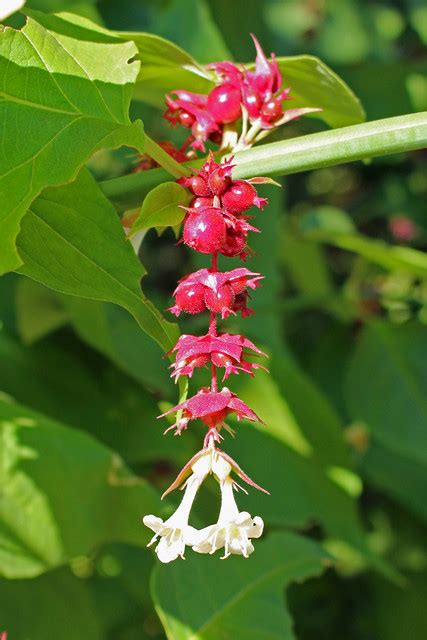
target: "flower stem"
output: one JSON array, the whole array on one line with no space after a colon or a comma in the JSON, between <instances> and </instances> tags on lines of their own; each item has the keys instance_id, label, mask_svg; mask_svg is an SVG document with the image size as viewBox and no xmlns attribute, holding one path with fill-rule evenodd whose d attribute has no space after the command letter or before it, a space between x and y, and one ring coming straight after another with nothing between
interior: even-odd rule
<instances>
[{"instance_id":1,"label":"flower stem","mask_svg":"<svg viewBox=\"0 0 427 640\"><path fill-rule=\"evenodd\" d=\"M146 134L145 135L145 152L162 167L168 171L173 176L177 178L190 175L189 169L179 163L173 158L159 145Z\"/></svg>"},{"instance_id":2,"label":"flower stem","mask_svg":"<svg viewBox=\"0 0 427 640\"><path fill-rule=\"evenodd\" d=\"M216 313L211 311L210 316L209 334L216 337L217 335L217 330ZM212 362L212 372L211 389L214 393L218 391L217 376L217 368ZM211 272L216 272L218 268L218 257L217 253L212 253Z\"/></svg>"}]
</instances>

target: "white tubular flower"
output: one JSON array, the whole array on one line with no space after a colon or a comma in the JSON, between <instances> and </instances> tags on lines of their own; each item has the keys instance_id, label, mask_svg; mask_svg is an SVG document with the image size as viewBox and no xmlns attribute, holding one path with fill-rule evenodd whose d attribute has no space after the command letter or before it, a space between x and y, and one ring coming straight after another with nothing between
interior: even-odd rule
<instances>
[{"instance_id":1,"label":"white tubular flower","mask_svg":"<svg viewBox=\"0 0 427 640\"><path fill-rule=\"evenodd\" d=\"M252 518L248 512L239 512L234 496L233 480L227 474L226 478L221 477L221 470L223 474L226 469L220 469L217 476L221 481L221 507L218 522L197 532L196 541L193 545L193 550L199 553L206 553L213 554L216 550L224 548L224 554L220 559L225 559L232 554L241 555L247 558L255 550L250 538L258 538L262 535L264 524L262 519L258 516ZM214 464L212 471L216 472Z\"/></svg>"},{"instance_id":2,"label":"white tubular flower","mask_svg":"<svg viewBox=\"0 0 427 640\"><path fill-rule=\"evenodd\" d=\"M147 546L152 545L160 536L160 540L155 550L158 557L161 562L166 563L176 560L178 556L184 559L185 545L192 546L196 539L197 530L188 524L190 513L195 497L200 486L205 478L211 467L211 460L206 456L195 463L192 468L193 472L185 484L185 492L181 503L174 513L164 522L162 519L153 515L146 515L143 519L144 524L155 532L155 534Z\"/></svg>"}]
</instances>

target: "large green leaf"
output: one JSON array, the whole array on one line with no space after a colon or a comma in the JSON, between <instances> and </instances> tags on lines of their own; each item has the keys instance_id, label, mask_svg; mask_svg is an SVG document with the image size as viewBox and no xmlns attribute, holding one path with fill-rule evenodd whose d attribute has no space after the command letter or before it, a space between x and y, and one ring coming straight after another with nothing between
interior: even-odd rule
<instances>
[{"instance_id":1,"label":"large green leaf","mask_svg":"<svg viewBox=\"0 0 427 640\"><path fill-rule=\"evenodd\" d=\"M290 534L271 534L266 540L258 542L253 556L248 560L240 558L231 558L226 562L219 562L217 557L198 556L188 553L187 561L165 566L157 566L153 575L152 590L156 608L164 626L169 640L275 640L279 638L286 640L294 638L291 619L283 601L283 588L290 584L321 573L328 559L323 551L313 543L303 538Z\"/></svg>"},{"instance_id":2,"label":"large green leaf","mask_svg":"<svg viewBox=\"0 0 427 640\"><path fill-rule=\"evenodd\" d=\"M395 450L391 450L383 444L374 439L370 443L368 448L361 457L359 467L361 475L366 478L370 485L383 492L400 503L407 509L427 522L427 506L425 498L425 489L427 474L427 465Z\"/></svg>"},{"instance_id":3,"label":"large green leaf","mask_svg":"<svg viewBox=\"0 0 427 640\"><path fill-rule=\"evenodd\" d=\"M427 377L427 330L425 326L415 323L402 326L395 326L376 320L364 329L351 360L345 383L346 398L348 410L353 420L365 423L370 433L370 443L360 462L360 470L373 485L384 491L423 518L427 518L424 491L427 468L426 444L427 440L427 404L425 392ZM367 376L368 370L373 375Z\"/></svg>"},{"instance_id":4,"label":"large green leaf","mask_svg":"<svg viewBox=\"0 0 427 640\"><path fill-rule=\"evenodd\" d=\"M66 186L46 189L34 202L23 220L17 246L24 262L20 272L54 289L67 294L112 302L125 308L133 315L143 330L155 340L165 351L171 348L178 334L176 326L165 321L155 307L145 298L140 289L140 280L145 271L135 254L130 243L126 241L123 229L113 207L101 193L94 179L83 169L76 181Z\"/></svg>"},{"instance_id":5,"label":"large green leaf","mask_svg":"<svg viewBox=\"0 0 427 640\"><path fill-rule=\"evenodd\" d=\"M323 111L311 114L315 117L321 118L331 127L342 127L363 122L365 118L365 112L358 98L343 80L322 61L317 57L305 55L300 56L280 57L277 60L284 79L284 84L291 87L291 95L295 98L292 102L292 108L307 107L319 107Z\"/></svg>"},{"instance_id":6,"label":"large green leaf","mask_svg":"<svg viewBox=\"0 0 427 640\"><path fill-rule=\"evenodd\" d=\"M0 334L0 359L3 365L0 369L0 389L21 404L27 405L49 417L89 432L99 440L116 451L129 463L139 463L164 459L179 460L183 465L195 451L191 438L183 439L178 447L175 439L163 436L164 426L156 419L160 411L156 399L143 388L103 359L80 348L76 342L64 344L58 340L50 339L25 348L3 330ZM135 335L143 335L136 325Z\"/></svg>"},{"instance_id":7,"label":"large green leaf","mask_svg":"<svg viewBox=\"0 0 427 640\"><path fill-rule=\"evenodd\" d=\"M175 388L170 377L167 362L164 358L164 350L146 334L142 332L135 319L123 309L115 305L81 298L66 296L63 300L64 306L67 310L70 322L79 337L92 347L107 357L120 368L148 389L160 394L164 397L172 400Z\"/></svg>"},{"instance_id":8,"label":"large green leaf","mask_svg":"<svg viewBox=\"0 0 427 640\"><path fill-rule=\"evenodd\" d=\"M346 381L346 392L348 408L352 418L366 423L374 439L392 450L423 463L427 462L427 400L425 392L427 377L427 330L425 326L415 323L402 326L393 326L386 322L376 321L367 326L361 335L355 352L351 360ZM373 374L367 376L367 371Z\"/></svg>"},{"instance_id":9,"label":"large green leaf","mask_svg":"<svg viewBox=\"0 0 427 640\"><path fill-rule=\"evenodd\" d=\"M74 178L80 168L96 149L124 144L143 149L143 130L141 122L130 123L128 111L133 85L139 69L139 63L131 61L136 52L135 45L113 36L107 36L88 21L94 32L73 25L64 19L36 14L37 20L43 20L44 26L31 17L21 32L8 28L0 32L0 121L2 144L0 179L0 198L3 204L0 216L2 248L0 260L0 273L17 268L22 261L14 245L21 219L31 203L44 187L64 183Z\"/></svg>"},{"instance_id":10,"label":"large green leaf","mask_svg":"<svg viewBox=\"0 0 427 640\"><path fill-rule=\"evenodd\" d=\"M23 278L18 280L16 291L15 301L18 326L20 336L26 344L30 344L40 339L64 325L67 321L67 315L59 300L56 293L34 281L26 278Z\"/></svg>"},{"instance_id":11,"label":"large green leaf","mask_svg":"<svg viewBox=\"0 0 427 640\"><path fill-rule=\"evenodd\" d=\"M31 580L0 580L0 630L7 630L9 637L19 640L26 638L33 640L44 640L48 635L63 640L73 640L77 637L87 640L102 640L103 636L100 622L97 618L93 596L86 581L73 576L69 569L60 569ZM25 614L22 614L22 603L25 603Z\"/></svg>"},{"instance_id":12,"label":"large green leaf","mask_svg":"<svg viewBox=\"0 0 427 640\"><path fill-rule=\"evenodd\" d=\"M20 578L36 576L76 556L86 554L99 544L112 541L120 541L141 545L147 542L147 532L141 527L140 518L142 512L159 512L160 504L155 493L146 482L132 475L118 456L88 435L66 427L24 407L2 398L0 402L1 475L0 528L0 575L10 578Z\"/></svg>"},{"instance_id":13,"label":"large green leaf","mask_svg":"<svg viewBox=\"0 0 427 640\"><path fill-rule=\"evenodd\" d=\"M164 107L165 95L175 89L184 89L193 91L197 93L208 93L213 86L211 74L189 54L175 44L157 35L146 33L123 33L117 34L125 40L132 40L138 48L138 54L141 61L141 67L135 87L134 98L158 107Z\"/></svg>"}]
</instances>

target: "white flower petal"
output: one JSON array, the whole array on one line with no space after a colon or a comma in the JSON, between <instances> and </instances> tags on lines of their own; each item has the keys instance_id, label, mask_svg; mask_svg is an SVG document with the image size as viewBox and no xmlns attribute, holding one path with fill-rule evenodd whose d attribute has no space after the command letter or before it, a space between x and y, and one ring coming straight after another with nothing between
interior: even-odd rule
<instances>
[{"instance_id":1,"label":"white flower petal","mask_svg":"<svg viewBox=\"0 0 427 640\"><path fill-rule=\"evenodd\" d=\"M174 530L177 532L169 538L167 537L162 537L156 548L156 553L160 561L164 563L168 563L177 559L179 556L184 558L185 544L181 530Z\"/></svg>"},{"instance_id":2,"label":"white flower petal","mask_svg":"<svg viewBox=\"0 0 427 640\"><path fill-rule=\"evenodd\" d=\"M144 525L153 530L156 534L161 530L164 525L163 520L160 518L156 516L150 514L143 517L143 521Z\"/></svg>"}]
</instances>

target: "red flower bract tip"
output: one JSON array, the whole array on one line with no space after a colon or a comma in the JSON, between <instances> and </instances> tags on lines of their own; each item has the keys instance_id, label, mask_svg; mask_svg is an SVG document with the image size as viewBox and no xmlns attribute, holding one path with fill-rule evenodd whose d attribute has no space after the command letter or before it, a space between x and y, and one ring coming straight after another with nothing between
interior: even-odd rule
<instances>
[{"instance_id":1,"label":"red flower bract tip","mask_svg":"<svg viewBox=\"0 0 427 640\"><path fill-rule=\"evenodd\" d=\"M247 338L241 335L233 335L225 333L215 335L207 334L203 336L182 335L177 342L172 351L176 354L176 362L171 365L173 371L172 376L177 380L183 375L192 376L195 368L202 367L210 362L217 367L224 368L223 381L232 374L237 374L241 371L253 375L254 370L260 368L266 369L262 365L246 360L251 350L254 354L266 357L265 353L260 350Z\"/></svg>"},{"instance_id":2,"label":"red flower bract tip","mask_svg":"<svg viewBox=\"0 0 427 640\"><path fill-rule=\"evenodd\" d=\"M226 387L220 391L216 392L206 388L200 389L198 393L184 402L172 408L158 417L161 418L165 416L178 411L182 411L182 417L167 430L175 429L175 434L180 435L182 431L186 429L189 421L199 419L211 429L218 429L224 426L224 420L229 414L234 413L238 421L243 419L264 424L263 422L248 406Z\"/></svg>"}]
</instances>

